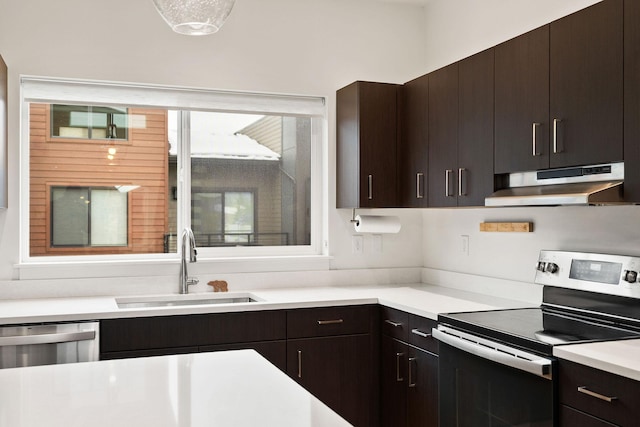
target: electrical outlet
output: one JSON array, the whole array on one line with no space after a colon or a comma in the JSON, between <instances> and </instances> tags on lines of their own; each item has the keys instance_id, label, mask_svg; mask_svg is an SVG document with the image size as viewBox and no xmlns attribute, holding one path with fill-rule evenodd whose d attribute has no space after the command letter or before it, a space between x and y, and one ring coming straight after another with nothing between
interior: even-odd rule
<instances>
[{"instance_id":1,"label":"electrical outlet","mask_svg":"<svg viewBox=\"0 0 640 427\"><path fill-rule=\"evenodd\" d=\"M461 250L463 254L468 255L469 255L469 236L467 235L461 235Z\"/></svg>"},{"instance_id":2,"label":"electrical outlet","mask_svg":"<svg viewBox=\"0 0 640 427\"><path fill-rule=\"evenodd\" d=\"M362 235L353 235L352 238L352 253L355 254L362 254L363 250L364 240Z\"/></svg>"}]
</instances>

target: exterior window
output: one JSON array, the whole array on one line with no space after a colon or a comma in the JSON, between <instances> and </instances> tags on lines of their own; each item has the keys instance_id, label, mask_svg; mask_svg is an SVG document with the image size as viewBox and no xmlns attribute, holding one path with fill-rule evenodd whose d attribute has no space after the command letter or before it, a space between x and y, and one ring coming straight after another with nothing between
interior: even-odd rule
<instances>
[{"instance_id":1,"label":"exterior window","mask_svg":"<svg viewBox=\"0 0 640 427\"><path fill-rule=\"evenodd\" d=\"M323 165L324 99L316 97L244 93L166 87L109 84L22 77L24 137L28 143L22 145L22 178L27 185L21 195L23 217L21 258L26 263L84 262L122 260L173 260L180 251L179 238L186 227L191 227L196 238L200 259L319 255L323 253Z\"/></svg>"},{"instance_id":2,"label":"exterior window","mask_svg":"<svg viewBox=\"0 0 640 427\"><path fill-rule=\"evenodd\" d=\"M205 192L195 189L192 196L192 227L198 246L212 247L217 246L240 245L253 245L260 244L261 236L256 232L254 216L255 205L253 192L245 191Z\"/></svg>"},{"instance_id":3,"label":"exterior window","mask_svg":"<svg viewBox=\"0 0 640 427\"><path fill-rule=\"evenodd\" d=\"M126 108L91 106L65 105L55 104L51 106L51 125L50 134L52 138L103 139L115 139L126 140L128 132L128 113Z\"/></svg>"},{"instance_id":4,"label":"exterior window","mask_svg":"<svg viewBox=\"0 0 640 427\"><path fill-rule=\"evenodd\" d=\"M54 186L51 190L51 247L70 247L127 246L128 218L128 208L127 193L114 188L76 187Z\"/></svg>"}]
</instances>

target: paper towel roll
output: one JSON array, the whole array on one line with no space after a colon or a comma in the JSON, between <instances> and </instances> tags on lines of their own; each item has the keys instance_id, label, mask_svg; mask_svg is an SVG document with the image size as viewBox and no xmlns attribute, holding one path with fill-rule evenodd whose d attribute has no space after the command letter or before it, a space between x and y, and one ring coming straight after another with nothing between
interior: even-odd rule
<instances>
[{"instance_id":1,"label":"paper towel roll","mask_svg":"<svg viewBox=\"0 0 640 427\"><path fill-rule=\"evenodd\" d=\"M356 215L354 226L356 232L361 233L398 233L401 228L400 218L396 216L384 216L362 215Z\"/></svg>"}]
</instances>

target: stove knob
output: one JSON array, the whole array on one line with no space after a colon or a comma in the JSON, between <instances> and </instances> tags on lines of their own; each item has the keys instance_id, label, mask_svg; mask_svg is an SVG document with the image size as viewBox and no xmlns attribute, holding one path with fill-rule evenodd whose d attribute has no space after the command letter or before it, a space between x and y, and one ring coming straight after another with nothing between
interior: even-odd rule
<instances>
[{"instance_id":1,"label":"stove knob","mask_svg":"<svg viewBox=\"0 0 640 427\"><path fill-rule=\"evenodd\" d=\"M544 272L545 270L546 263L544 262L538 262L536 268L537 271Z\"/></svg>"},{"instance_id":2,"label":"stove knob","mask_svg":"<svg viewBox=\"0 0 640 427\"><path fill-rule=\"evenodd\" d=\"M638 276L638 272L630 270L626 270L624 274L624 280L630 283L635 283L637 280Z\"/></svg>"},{"instance_id":3,"label":"stove knob","mask_svg":"<svg viewBox=\"0 0 640 427\"><path fill-rule=\"evenodd\" d=\"M554 273L558 272L559 268L557 264L553 263L547 263L546 266L545 270L546 272L554 274Z\"/></svg>"}]
</instances>

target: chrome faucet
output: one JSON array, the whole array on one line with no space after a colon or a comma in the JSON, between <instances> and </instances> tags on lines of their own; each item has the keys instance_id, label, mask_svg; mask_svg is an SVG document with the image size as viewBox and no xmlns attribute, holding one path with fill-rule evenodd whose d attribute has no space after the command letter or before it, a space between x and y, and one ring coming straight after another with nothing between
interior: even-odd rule
<instances>
[{"instance_id":1,"label":"chrome faucet","mask_svg":"<svg viewBox=\"0 0 640 427\"><path fill-rule=\"evenodd\" d=\"M179 283L179 294L188 294L188 286L197 284L200 281L196 278L191 278L188 276L187 265L187 250L189 253L189 262L197 262L197 254L195 238L192 230L187 226L183 231L181 238L181 261Z\"/></svg>"}]
</instances>

